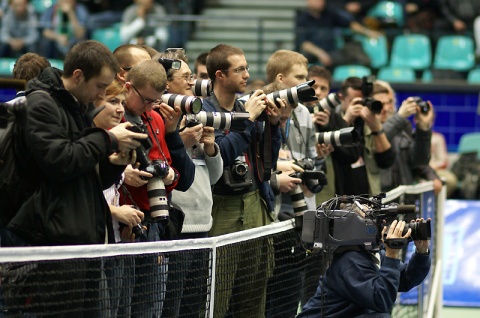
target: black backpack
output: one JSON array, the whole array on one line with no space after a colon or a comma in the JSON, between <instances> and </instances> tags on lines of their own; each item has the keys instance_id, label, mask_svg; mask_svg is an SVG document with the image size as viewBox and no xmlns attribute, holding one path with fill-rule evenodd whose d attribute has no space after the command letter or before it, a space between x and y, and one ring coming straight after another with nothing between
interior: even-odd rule
<instances>
[{"instance_id":1,"label":"black backpack","mask_svg":"<svg viewBox=\"0 0 480 318\"><path fill-rule=\"evenodd\" d=\"M21 116L25 116L26 106L26 99L20 99L12 104L0 103L0 228L5 227L24 201L25 197L25 183L19 175L15 155L14 128L16 123Z\"/></svg>"}]
</instances>

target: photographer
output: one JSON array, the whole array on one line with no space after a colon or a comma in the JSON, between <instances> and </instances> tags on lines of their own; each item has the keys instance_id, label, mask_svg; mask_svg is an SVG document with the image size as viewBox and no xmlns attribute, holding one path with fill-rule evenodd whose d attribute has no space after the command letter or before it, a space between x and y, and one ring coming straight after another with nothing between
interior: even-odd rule
<instances>
[{"instance_id":1,"label":"photographer","mask_svg":"<svg viewBox=\"0 0 480 318\"><path fill-rule=\"evenodd\" d=\"M204 100L203 109L207 112L249 112L249 120L244 120L246 128L241 131L225 131L215 130L215 141L219 146L224 165L224 173L213 189L213 205L212 210L213 224L209 234L215 236L263 226L273 221L272 212L274 208L274 196L269 183L270 178L268 175L275 166L280 146L280 136L278 127L280 110L272 103L266 99L266 95L259 89L244 103L236 99L236 93L245 91L246 84L249 77L248 66L244 53L241 49L228 45L220 44L210 50L207 60L207 71L213 83L213 94ZM245 317L258 317L264 314L267 279L271 275L272 245L266 238L264 244L256 245L253 249L245 250L239 255L220 255L217 274L221 277L231 277L220 281L215 293L216 303L214 313L215 317L224 317L231 305L233 311L242 311ZM249 268L250 275L248 281L234 288L236 272L241 269ZM257 121L261 115L267 121ZM268 152L258 152L270 148ZM241 303L236 300L243 299ZM270 162L272 167L267 167Z\"/></svg>"},{"instance_id":2,"label":"photographer","mask_svg":"<svg viewBox=\"0 0 480 318\"><path fill-rule=\"evenodd\" d=\"M387 192L401 185L412 185L417 179L432 180L434 183L434 190L436 195L442 189L442 182L433 169L429 166L434 109L432 104L417 98L411 97L407 98L396 112L394 91L388 83L377 80L373 87L372 97L382 102L383 106L380 116L386 136L391 143L396 154L394 164L390 167L386 169L381 169L381 192ZM413 115L415 116L416 128L414 133L411 123L407 118Z\"/></svg>"},{"instance_id":3,"label":"photographer","mask_svg":"<svg viewBox=\"0 0 480 318\"><path fill-rule=\"evenodd\" d=\"M346 127L353 126L360 136L358 146L349 148L335 147L332 157L334 163L336 194L365 194L380 193L380 168L387 168L393 164L395 157L390 144L384 133L378 113L379 102L374 103L370 98L373 82L368 78L349 77L342 84L339 96L342 104L336 107L336 114L331 114L329 129L334 130ZM372 109L374 104L378 109Z\"/></svg>"},{"instance_id":4,"label":"photographer","mask_svg":"<svg viewBox=\"0 0 480 318\"><path fill-rule=\"evenodd\" d=\"M320 277L316 293L305 305L297 318L350 317L371 317L386 318L391 317L390 313L397 297L397 292L405 292L422 283L430 269L431 263L429 247L429 240L414 240L416 250L407 264L400 261L402 249L394 249L385 244L378 255L366 250L364 245L348 246L340 246L333 253L333 259L324 276ZM412 232L410 227L405 235L402 234L406 225L404 221L394 220L388 228L383 230L386 235L386 239L409 238ZM416 222L423 222L423 219L417 219Z\"/></svg>"},{"instance_id":5,"label":"photographer","mask_svg":"<svg viewBox=\"0 0 480 318\"><path fill-rule=\"evenodd\" d=\"M180 136L189 156L195 164L195 175L193 183L188 190L184 192L173 190L171 201L183 210L185 217L182 230L177 239L206 238L212 226L212 212L213 198L211 188L223 174L223 162L218 145L215 143L214 128L198 124L192 127L184 125L187 123L183 120L180 125ZM207 267L208 257L205 251L201 250L188 253L172 253L169 257L169 268L163 315L167 317L195 316L202 310L206 300L206 287L203 291L205 282L208 278ZM154 57L154 61L160 58L167 58L181 61L181 67L177 69L170 69L167 73L167 82L166 93L192 96L193 76L189 67L187 58L182 51L162 53Z\"/></svg>"}]
</instances>

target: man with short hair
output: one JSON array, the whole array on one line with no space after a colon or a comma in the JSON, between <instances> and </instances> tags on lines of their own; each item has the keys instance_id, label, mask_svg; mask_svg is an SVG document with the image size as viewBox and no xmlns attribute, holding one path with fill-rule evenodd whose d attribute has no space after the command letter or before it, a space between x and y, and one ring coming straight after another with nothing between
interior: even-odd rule
<instances>
[{"instance_id":1,"label":"man with short hair","mask_svg":"<svg viewBox=\"0 0 480 318\"><path fill-rule=\"evenodd\" d=\"M220 44L210 50L207 60L207 70L210 78L213 82L213 94L204 100L203 109L208 112L220 112L224 115L228 115L232 112L248 112L249 118L245 121L245 129L240 131L232 131L225 132L215 129L215 141L219 146L223 161L224 173L213 189L213 206L212 210L213 224L209 235L214 236L250 229L268 224L274 220L271 213L274 208L274 195L264 172L270 172L271 168L263 165L266 161L264 155L271 155L271 165L275 165L280 145L278 108L267 100L265 94L260 90L253 93L245 103L237 100L237 92L244 92L249 77L248 66L243 50L229 45ZM230 255L227 250L218 260L222 265L217 266L219 277L228 273L230 278L217 281L218 287L215 294L215 316L224 317L231 305L233 312L242 312L245 317L259 317L264 315L267 279L271 275L272 263L272 247L270 241L266 240L249 250L240 251L240 254ZM251 275L240 285L234 287L235 278L240 270L248 270ZM239 180L232 177L235 168L246 168L247 172ZM272 149L266 153L259 151L270 147ZM269 140L268 135L271 134L271 144L267 145ZM259 117L267 121L258 121Z\"/></svg>"},{"instance_id":2,"label":"man with short hair","mask_svg":"<svg viewBox=\"0 0 480 318\"><path fill-rule=\"evenodd\" d=\"M204 52L199 55L198 56L195 61L194 66L194 70L195 78L198 79L209 79L209 77L206 66L206 62L208 54L208 52Z\"/></svg>"}]
</instances>

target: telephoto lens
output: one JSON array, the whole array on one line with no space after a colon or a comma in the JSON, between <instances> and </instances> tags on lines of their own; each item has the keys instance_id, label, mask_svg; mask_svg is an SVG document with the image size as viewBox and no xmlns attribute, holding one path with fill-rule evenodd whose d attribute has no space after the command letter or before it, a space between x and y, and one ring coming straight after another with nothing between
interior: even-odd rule
<instances>
[{"instance_id":1,"label":"telephoto lens","mask_svg":"<svg viewBox=\"0 0 480 318\"><path fill-rule=\"evenodd\" d=\"M232 130L241 131L246 128L245 120L247 120L251 115L247 112L243 113L233 112L230 113L226 112L208 112L202 111L197 114L186 115L186 122L198 122L203 124L203 126L212 127L219 130Z\"/></svg>"},{"instance_id":2,"label":"telephoto lens","mask_svg":"<svg viewBox=\"0 0 480 318\"><path fill-rule=\"evenodd\" d=\"M318 100L315 94L315 90L311 87L316 81L312 80L300 84L294 87L277 91L267 94L267 98L272 102L278 107L281 107L277 99L278 98L286 100L289 105L293 105L297 103L303 103L310 102Z\"/></svg>"},{"instance_id":3,"label":"telephoto lens","mask_svg":"<svg viewBox=\"0 0 480 318\"><path fill-rule=\"evenodd\" d=\"M151 219L155 222L159 222L165 224L168 220L169 214L169 210L166 189L162 178L158 177L154 177L149 180L147 186L147 194L149 202L150 210L150 215Z\"/></svg>"},{"instance_id":4,"label":"telephoto lens","mask_svg":"<svg viewBox=\"0 0 480 318\"><path fill-rule=\"evenodd\" d=\"M193 88L193 92L195 96L207 97L211 95L213 91L213 87L212 83L210 79L195 79L194 82Z\"/></svg>"},{"instance_id":5,"label":"telephoto lens","mask_svg":"<svg viewBox=\"0 0 480 318\"><path fill-rule=\"evenodd\" d=\"M172 107L176 106L180 106L181 109L184 114L195 114L199 113L202 109L203 103L201 99L194 96L189 96L177 94L162 94L162 101Z\"/></svg>"},{"instance_id":6,"label":"telephoto lens","mask_svg":"<svg viewBox=\"0 0 480 318\"><path fill-rule=\"evenodd\" d=\"M335 147L337 146L346 147L351 147L357 145L359 140L359 135L357 131L352 127L346 127L336 131L320 132L316 133L317 144L330 144Z\"/></svg>"}]
</instances>

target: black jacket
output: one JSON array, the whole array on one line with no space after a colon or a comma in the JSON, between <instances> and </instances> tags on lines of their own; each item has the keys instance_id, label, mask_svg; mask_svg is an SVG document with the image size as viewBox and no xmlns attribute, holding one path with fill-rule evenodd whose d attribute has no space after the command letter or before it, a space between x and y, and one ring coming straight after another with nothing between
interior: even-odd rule
<instances>
[{"instance_id":1,"label":"black jacket","mask_svg":"<svg viewBox=\"0 0 480 318\"><path fill-rule=\"evenodd\" d=\"M100 244L105 242L107 228L109 242L114 242L110 211L101 190L109 187L119 178L125 167L111 165L108 160L108 155L112 153L116 141L111 134L100 128L91 128L91 123L86 117L87 107L80 105L64 87L61 78L61 71L53 68L47 68L35 79L27 84L27 100L28 104L26 117L16 128L16 154L21 171L35 181L35 189L9 224L8 228L31 244L36 245ZM43 90L50 94L33 92L37 90Z\"/></svg>"}]
</instances>

